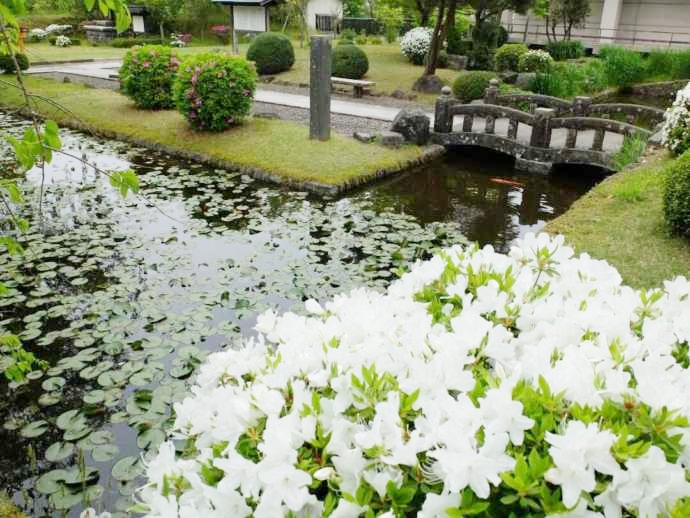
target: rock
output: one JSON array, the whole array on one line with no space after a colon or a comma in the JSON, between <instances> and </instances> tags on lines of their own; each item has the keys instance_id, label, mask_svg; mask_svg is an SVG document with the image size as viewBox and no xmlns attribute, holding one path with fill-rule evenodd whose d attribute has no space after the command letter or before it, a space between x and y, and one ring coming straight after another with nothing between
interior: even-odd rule
<instances>
[{"instance_id":1,"label":"rock","mask_svg":"<svg viewBox=\"0 0 690 518\"><path fill-rule=\"evenodd\" d=\"M536 73L530 72L526 73L519 73L516 79L515 84L518 88L525 89L525 90L529 88L530 84L536 76Z\"/></svg>"},{"instance_id":2,"label":"rock","mask_svg":"<svg viewBox=\"0 0 690 518\"><path fill-rule=\"evenodd\" d=\"M435 94L440 93L441 89L444 85L442 80L438 76L434 75L424 75L417 79L411 89L424 93L430 93Z\"/></svg>"},{"instance_id":3,"label":"rock","mask_svg":"<svg viewBox=\"0 0 690 518\"><path fill-rule=\"evenodd\" d=\"M397 89L391 93L391 97L398 99L405 99L406 97L406 93L401 90Z\"/></svg>"},{"instance_id":4,"label":"rock","mask_svg":"<svg viewBox=\"0 0 690 518\"><path fill-rule=\"evenodd\" d=\"M405 140L402 134L392 131L383 131L378 135L378 139L381 144L387 147L397 148L403 145Z\"/></svg>"},{"instance_id":5,"label":"rock","mask_svg":"<svg viewBox=\"0 0 690 518\"><path fill-rule=\"evenodd\" d=\"M499 74L503 82L509 84L514 84L519 76L518 72L506 71Z\"/></svg>"},{"instance_id":6,"label":"rock","mask_svg":"<svg viewBox=\"0 0 690 518\"><path fill-rule=\"evenodd\" d=\"M467 57L462 55L452 54L448 54L448 68L455 70L464 70L467 66Z\"/></svg>"},{"instance_id":7,"label":"rock","mask_svg":"<svg viewBox=\"0 0 690 518\"><path fill-rule=\"evenodd\" d=\"M277 114L269 112L257 112L253 114L255 118L270 119L280 119L280 116Z\"/></svg>"},{"instance_id":8,"label":"rock","mask_svg":"<svg viewBox=\"0 0 690 518\"><path fill-rule=\"evenodd\" d=\"M352 134L355 139L364 143L369 143L375 140L375 135L372 134L367 132L356 131Z\"/></svg>"},{"instance_id":9,"label":"rock","mask_svg":"<svg viewBox=\"0 0 690 518\"><path fill-rule=\"evenodd\" d=\"M411 142L417 145L422 145L426 144L429 138L429 133L430 119L423 110L417 108L413 109L405 108L398 113L395 118L392 125L391 130L400 134L404 137L405 141Z\"/></svg>"}]
</instances>

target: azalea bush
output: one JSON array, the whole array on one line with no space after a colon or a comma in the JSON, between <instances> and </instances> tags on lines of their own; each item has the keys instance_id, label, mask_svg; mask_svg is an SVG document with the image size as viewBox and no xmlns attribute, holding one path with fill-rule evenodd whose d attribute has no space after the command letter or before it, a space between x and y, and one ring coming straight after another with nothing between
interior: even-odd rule
<instances>
[{"instance_id":1,"label":"azalea bush","mask_svg":"<svg viewBox=\"0 0 690 518\"><path fill-rule=\"evenodd\" d=\"M494 62L495 70L500 72L507 71L518 71L520 60L529 50L525 44L507 43L496 50L494 57Z\"/></svg>"},{"instance_id":2,"label":"azalea bush","mask_svg":"<svg viewBox=\"0 0 690 518\"><path fill-rule=\"evenodd\" d=\"M547 72L554 62L554 60L548 52L541 50L528 50L527 52L520 56L519 60L518 69L523 72Z\"/></svg>"},{"instance_id":3,"label":"azalea bush","mask_svg":"<svg viewBox=\"0 0 690 518\"><path fill-rule=\"evenodd\" d=\"M198 516L283 516L420 516L531 516L590 517L688 515L690 491L686 468L690 462L690 379L687 375L690 332L690 282L682 276L653 291L636 291L624 285L614 267L585 255L576 257L562 239L528 235L505 256L488 247L454 247L415 267L383 293L361 288L321 305L313 299L304 304L309 316L268 312L258 317L258 335L231 349L211 355L201 368L191 395L176 405L172 436L146 465L147 484L139 491L139 508L151 517Z\"/></svg>"},{"instance_id":4,"label":"azalea bush","mask_svg":"<svg viewBox=\"0 0 690 518\"><path fill-rule=\"evenodd\" d=\"M414 65L422 65L426 56L429 52L431 44L433 31L429 28L425 27L416 27L404 34L400 40L401 53L408 58Z\"/></svg>"},{"instance_id":5,"label":"azalea bush","mask_svg":"<svg viewBox=\"0 0 690 518\"><path fill-rule=\"evenodd\" d=\"M140 47L134 47L126 53L119 74L122 93L134 101L137 107L147 109L165 109L173 107L172 90L172 84L180 62L176 52L166 46L158 45L148 45Z\"/></svg>"},{"instance_id":6,"label":"azalea bush","mask_svg":"<svg viewBox=\"0 0 690 518\"><path fill-rule=\"evenodd\" d=\"M60 35L56 37L54 45L58 47L67 47L71 45L72 45L72 43L71 39L67 36L63 35Z\"/></svg>"},{"instance_id":7,"label":"azalea bush","mask_svg":"<svg viewBox=\"0 0 690 518\"><path fill-rule=\"evenodd\" d=\"M173 89L173 93L177 109L185 116L192 127L199 130L221 131L241 122L249 113L256 85L256 73L253 68L245 59L214 53L202 53L186 58L180 67Z\"/></svg>"},{"instance_id":8,"label":"azalea bush","mask_svg":"<svg viewBox=\"0 0 690 518\"><path fill-rule=\"evenodd\" d=\"M667 147L675 154L680 154L690 148L690 82L685 87L677 92L675 100L672 105L666 110L662 130L662 143Z\"/></svg>"},{"instance_id":9,"label":"azalea bush","mask_svg":"<svg viewBox=\"0 0 690 518\"><path fill-rule=\"evenodd\" d=\"M673 233L684 237L690 240L690 151L687 151L667 167L664 189L663 206L664 217L667 224Z\"/></svg>"}]
</instances>

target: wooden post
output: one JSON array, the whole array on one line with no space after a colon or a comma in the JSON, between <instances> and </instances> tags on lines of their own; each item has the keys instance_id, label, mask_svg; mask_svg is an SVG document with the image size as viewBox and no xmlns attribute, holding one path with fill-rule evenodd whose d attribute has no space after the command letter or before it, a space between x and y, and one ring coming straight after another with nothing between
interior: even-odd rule
<instances>
[{"instance_id":1,"label":"wooden post","mask_svg":"<svg viewBox=\"0 0 690 518\"><path fill-rule=\"evenodd\" d=\"M554 117L555 113L555 109L539 107L541 108L536 108L534 115L534 121L532 127L532 133L530 143L531 147L547 148L549 147L551 138L550 119Z\"/></svg>"},{"instance_id":2,"label":"wooden post","mask_svg":"<svg viewBox=\"0 0 690 518\"><path fill-rule=\"evenodd\" d=\"M324 141L330 139L330 124L331 74L330 37L325 35L311 36L310 65L310 138Z\"/></svg>"},{"instance_id":3,"label":"wooden post","mask_svg":"<svg viewBox=\"0 0 690 518\"><path fill-rule=\"evenodd\" d=\"M436 101L434 121L434 131L438 133L448 133L452 132L452 127L453 121L450 115L450 107L453 101L451 95L452 89L445 85L442 89L442 94Z\"/></svg>"},{"instance_id":4,"label":"wooden post","mask_svg":"<svg viewBox=\"0 0 690 518\"><path fill-rule=\"evenodd\" d=\"M232 25L232 42L233 54L239 54L239 45L236 31L235 26L234 9L233 5L230 5L230 9Z\"/></svg>"}]
</instances>

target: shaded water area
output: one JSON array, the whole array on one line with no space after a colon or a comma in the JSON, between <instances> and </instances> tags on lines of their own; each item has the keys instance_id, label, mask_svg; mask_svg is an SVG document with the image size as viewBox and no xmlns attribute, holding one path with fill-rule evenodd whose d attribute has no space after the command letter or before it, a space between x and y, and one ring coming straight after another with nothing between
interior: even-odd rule
<instances>
[{"instance_id":1,"label":"shaded water area","mask_svg":"<svg viewBox=\"0 0 690 518\"><path fill-rule=\"evenodd\" d=\"M559 214L597 181L575 167L546 178L514 174L511 160L473 150L460 150L445 160L337 198L325 198L266 184L233 172L210 169L112 141L104 141L63 130L64 148L107 170L135 169L141 181L140 196L121 197L95 169L58 155L46 170L41 219L38 211L41 171L31 170L23 184L30 206L25 210L32 227L23 239L28 250L23 257L0 253L0 280L10 288L0 299L0 327L19 334L26 346L50 365L46 373L36 372L20 387L0 381L0 484L30 516L76 516L86 504L124 517L141 482L142 458L162 441L173 417L171 404L183 398L197 366L208 352L230 347L252 331L257 314L269 308L300 311L303 299L323 300L361 285L382 290L409 263L466 238L506 250L516 237L539 228ZM0 127L20 133L26 122L0 113ZM0 147L0 158L9 150Z\"/></svg>"}]
</instances>

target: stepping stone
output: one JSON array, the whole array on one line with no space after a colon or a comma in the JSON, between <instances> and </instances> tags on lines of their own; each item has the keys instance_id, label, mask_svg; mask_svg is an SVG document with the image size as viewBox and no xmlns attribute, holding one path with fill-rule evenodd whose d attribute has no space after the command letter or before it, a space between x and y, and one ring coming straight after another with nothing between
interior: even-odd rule
<instances>
[{"instance_id":1,"label":"stepping stone","mask_svg":"<svg viewBox=\"0 0 690 518\"><path fill-rule=\"evenodd\" d=\"M398 148L404 144L404 138L402 134L392 131L383 131L378 135L378 139L381 144L387 147Z\"/></svg>"},{"instance_id":2,"label":"stepping stone","mask_svg":"<svg viewBox=\"0 0 690 518\"><path fill-rule=\"evenodd\" d=\"M365 132L355 131L353 135L354 138L359 141L365 143L369 143L375 140L375 135L371 134L372 133Z\"/></svg>"}]
</instances>

